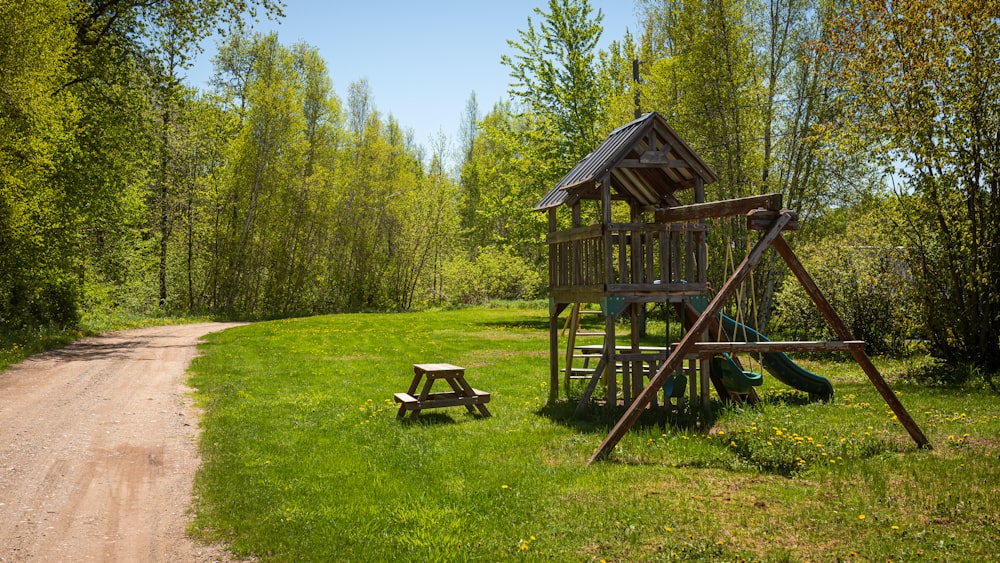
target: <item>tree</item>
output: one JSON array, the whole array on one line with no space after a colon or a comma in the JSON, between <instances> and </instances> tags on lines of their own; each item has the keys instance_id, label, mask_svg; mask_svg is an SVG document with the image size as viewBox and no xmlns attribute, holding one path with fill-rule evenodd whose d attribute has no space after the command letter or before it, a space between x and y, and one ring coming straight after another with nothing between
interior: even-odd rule
<instances>
[{"instance_id":1,"label":"tree","mask_svg":"<svg viewBox=\"0 0 1000 563\"><path fill-rule=\"evenodd\" d=\"M936 354L954 363L969 362L992 374L1000 369L1000 255L1000 102L1000 5L989 0L928 2L901 0L882 2L862 0L831 17L832 34L818 50L835 58L835 64L827 77L829 87L836 89L842 118L828 129L834 138L859 152L868 150L883 169L895 170L905 182L905 193L899 195L905 211L896 225L906 236L906 250L923 307L922 321Z\"/></svg>"},{"instance_id":2,"label":"tree","mask_svg":"<svg viewBox=\"0 0 1000 563\"><path fill-rule=\"evenodd\" d=\"M504 54L500 61L510 69L512 82L510 93L538 118L537 122L550 128L548 139L562 169L567 171L594 148L601 140L604 108L603 83L595 62L595 49L601 35L603 15L600 11L593 15L588 0L549 0L547 13L538 8L533 12L543 20L538 28L529 16L527 29L518 31L519 41L509 40L508 44L517 54L512 57Z\"/></svg>"},{"instance_id":3,"label":"tree","mask_svg":"<svg viewBox=\"0 0 1000 563\"><path fill-rule=\"evenodd\" d=\"M12 0L0 4L0 327L17 329L40 324L73 324L77 318L75 267L72 257L79 214L67 202L68 195L56 177L59 166L66 154L74 152L73 129L78 118L78 98L61 87L70 77L67 61L73 52L73 37L69 24L71 13L66 3L56 1Z\"/></svg>"}]
</instances>

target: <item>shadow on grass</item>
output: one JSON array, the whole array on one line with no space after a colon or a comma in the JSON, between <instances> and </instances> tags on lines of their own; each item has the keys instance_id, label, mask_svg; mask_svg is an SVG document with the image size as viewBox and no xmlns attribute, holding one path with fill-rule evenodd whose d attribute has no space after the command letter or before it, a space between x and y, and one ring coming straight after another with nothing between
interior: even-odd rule
<instances>
[{"instance_id":1,"label":"shadow on grass","mask_svg":"<svg viewBox=\"0 0 1000 563\"><path fill-rule=\"evenodd\" d=\"M521 318L509 320L498 320L482 321L475 323L478 326L501 330L519 330L544 331L547 335L549 328L549 322L546 316L536 319L529 319Z\"/></svg>"},{"instance_id":2,"label":"shadow on grass","mask_svg":"<svg viewBox=\"0 0 1000 563\"><path fill-rule=\"evenodd\" d=\"M488 418L478 413L462 413L457 416L462 420L458 420L449 413L441 412L433 412L429 413L422 413L415 419L411 418L409 414L400 420L400 423L406 426L428 426L453 425L465 420L484 420Z\"/></svg>"},{"instance_id":3,"label":"shadow on grass","mask_svg":"<svg viewBox=\"0 0 1000 563\"><path fill-rule=\"evenodd\" d=\"M578 401L561 400L544 406L535 413L554 422L582 433L607 434L627 411L623 406L610 407L592 403L586 406L582 412L577 415ZM637 429L657 427L662 431L668 427L689 430L693 430L700 427L709 428L714 425L723 407L721 403L712 400L708 413L704 416L697 412L677 411L672 407L662 405L647 407L631 427Z\"/></svg>"},{"instance_id":4,"label":"shadow on grass","mask_svg":"<svg viewBox=\"0 0 1000 563\"><path fill-rule=\"evenodd\" d=\"M800 391L789 389L772 389L760 395L760 400L762 404L767 404L789 406L803 406L815 402L822 402L821 399L812 397L807 393Z\"/></svg>"}]
</instances>

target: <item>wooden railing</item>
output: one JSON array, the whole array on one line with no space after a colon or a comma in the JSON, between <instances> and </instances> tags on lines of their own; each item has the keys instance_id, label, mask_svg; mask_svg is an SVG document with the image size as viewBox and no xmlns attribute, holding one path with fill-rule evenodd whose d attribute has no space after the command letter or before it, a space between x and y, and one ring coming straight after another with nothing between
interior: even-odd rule
<instances>
[{"instance_id":1,"label":"wooden railing","mask_svg":"<svg viewBox=\"0 0 1000 563\"><path fill-rule=\"evenodd\" d=\"M582 227L550 233L547 238L550 249L550 289L577 289L591 292L598 291L610 293L701 291L706 283L705 261L706 257L705 240L706 226L693 222L669 224L619 223Z\"/></svg>"}]
</instances>

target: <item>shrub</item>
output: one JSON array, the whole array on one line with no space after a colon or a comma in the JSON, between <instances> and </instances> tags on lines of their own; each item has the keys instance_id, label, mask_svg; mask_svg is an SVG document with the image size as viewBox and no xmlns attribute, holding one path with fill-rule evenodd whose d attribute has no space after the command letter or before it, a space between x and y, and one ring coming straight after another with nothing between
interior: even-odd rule
<instances>
[{"instance_id":1,"label":"shrub","mask_svg":"<svg viewBox=\"0 0 1000 563\"><path fill-rule=\"evenodd\" d=\"M538 271L527 261L520 257L495 248L483 248L472 261L464 256L457 256L444 266L442 274L445 298L451 304L480 304L492 299L529 299L537 297L542 288L542 278Z\"/></svg>"},{"instance_id":2,"label":"shrub","mask_svg":"<svg viewBox=\"0 0 1000 563\"><path fill-rule=\"evenodd\" d=\"M906 340L914 330L915 323L909 309L908 267L895 247L846 243L843 239L831 237L797 250L804 265L835 309L853 333L854 337L865 341L867 350L872 353L903 354ZM804 292L795 278L788 275L778 294L775 320L781 329L797 336L813 339L831 337L831 331L811 300Z\"/></svg>"}]
</instances>

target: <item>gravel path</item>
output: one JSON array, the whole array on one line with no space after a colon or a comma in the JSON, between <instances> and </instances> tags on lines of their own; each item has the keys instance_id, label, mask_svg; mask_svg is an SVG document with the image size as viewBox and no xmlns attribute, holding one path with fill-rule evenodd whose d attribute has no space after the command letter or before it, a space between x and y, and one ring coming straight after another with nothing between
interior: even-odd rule
<instances>
[{"instance_id":1,"label":"gravel path","mask_svg":"<svg viewBox=\"0 0 1000 563\"><path fill-rule=\"evenodd\" d=\"M189 397L185 373L202 335L236 326L235 322L198 324L137 329L81 340L63 349L38 355L0 374L0 561L207 561L228 560L225 550L197 544L185 534L189 518L193 477L199 463L197 447L198 413Z\"/></svg>"}]
</instances>

